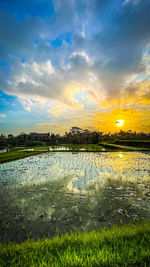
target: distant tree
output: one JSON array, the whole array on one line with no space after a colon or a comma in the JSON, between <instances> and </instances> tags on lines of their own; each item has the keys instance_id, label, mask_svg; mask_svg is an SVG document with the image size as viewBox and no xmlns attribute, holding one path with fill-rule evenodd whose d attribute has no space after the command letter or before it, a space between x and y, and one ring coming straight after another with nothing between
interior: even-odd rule
<instances>
[{"instance_id":1,"label":"distant tree","mask_svg":"<svg viewBox=\"0 0 150 267\"><path fill-rule=\"evenodd\" d=\"M6 136L2 135L0 137L0 146L3 146L1 147L6 146L7 146L7 140Z\"/></svg>"}]
</instances>

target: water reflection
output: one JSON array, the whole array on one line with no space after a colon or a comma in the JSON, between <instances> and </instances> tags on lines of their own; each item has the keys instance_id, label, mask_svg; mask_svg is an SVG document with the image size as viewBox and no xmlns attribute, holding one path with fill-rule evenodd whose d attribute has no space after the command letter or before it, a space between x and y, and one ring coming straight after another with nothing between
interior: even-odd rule
<instances>
[{"instance_id":1,"label":"water reflection","mask_svg":"<svg viewBox=\"0 0 150 267\"><path fill-rule=\"evenodd\" d=\"M0 222L2 226L0 229L0 241L23 241L28 238L38 238L51 237L59 232L64 233L67 231L94 230L114 223L117 224L149 219L150 217L150 193L149 189L150 177L150 153L129 152L117 153L119 152L104 153L85 153L53 152L52 152L0 165Z\"/></svg>"},{"instance_id":2,"label":"water reflection","mask_svg":"<svg viewBox=\"0 0 150 267\"><path fill-rule=\"evenodd\" d=\"M116 152L104 153L77 153L77 154L66 152L63 153L59 152L57 153L48 153L23 159L17 161L6 163L0 166L0 179L1 183L6 183L6 182L14 184L15 186L19 185L37 183L47 182L51 180L57 180L58 178L62 178L68 175L72 177L72 189L86 190L91 182L97 180L103 185L107 179L123 179L121 180L139 181L142 179L150 179L150 153L145 154L138 152L124 152L119 154Z\"/></svg>"}]
</instances>

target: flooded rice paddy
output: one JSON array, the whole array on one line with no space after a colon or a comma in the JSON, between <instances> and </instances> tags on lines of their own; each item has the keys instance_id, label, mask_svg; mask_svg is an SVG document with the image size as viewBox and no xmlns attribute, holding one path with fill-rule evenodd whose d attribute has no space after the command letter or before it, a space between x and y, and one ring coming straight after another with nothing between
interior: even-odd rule
<instances>
[{"instance_id":1,"label":"flooded rice paddy","mask_svg":"<svg viewBox=\"0 0 150 267\"><path fill-rule=\"evenodd\" d=\"M0 165L0 231L0 241L15 241L19 242L29 238L39 238L50 237L70 231L89 231L114 224L119 224L131 222L136 222L141 220L150 219L150 153L130 152L114 152L92 153L51 152L14 161Z\"/></svg>"}]
</instances>

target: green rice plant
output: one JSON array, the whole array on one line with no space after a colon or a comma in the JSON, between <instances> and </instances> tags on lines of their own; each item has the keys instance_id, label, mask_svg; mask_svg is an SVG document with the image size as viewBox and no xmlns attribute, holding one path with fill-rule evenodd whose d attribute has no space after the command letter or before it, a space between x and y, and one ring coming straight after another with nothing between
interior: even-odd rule
<instances>
[{"instance_id":1,"label":"green rice plant","mask_svg":"<svg viewBox=\"0 0 150 267\"><path fill-rule=\"evenodd\" d=\"M21 215L23 215L23 211L25 210L21 209L20 211Z\"/></svg>"},{"instance_id":2,"label":"green rice plant","mask_svg":"<svg viewBox=\"0 0 150 267\"><path fill-rule=\"evenodd\" d=\"M25 223L22 227L23 230L25 230L26 226L25 227Z\"/></svg>"},{"instance_id":3,"label":"green rice plant","mask_svg":"<svg viewBox=\"0 0 150 267\"><path fill-rule=\"evenodd\" d=\"M35 212L35 211L36 210L32 209L32 213L34 216Z\"/></svg>"},{"instance_id":4,"label":"green rice plant","mask_svg":"<svg viewBox=\"0 0 150 267\"><path fill-rule=\"evenodd\" d=\"M82 217L80 215L79 218L80 224L82 221Z\"/></svg>"},{"instance_id":5,"label":"green rice plant","mask_svg":"<svg viewBox=\"0 0 150 267\"><path fill-rule=\"evenodd\" d=\"M69 205L68 202L65 202L65 205L67 209Z\"/></svg>"},{"instance_id":6,"label":"green rice plant","mask_svg":"<svg viewBox=\"0 0 150 267\"><path fill-rule=\"evenodd\" d=\"M19 217L17 214L15 218L17 221Z\"/></svg>"},{"instance_id":7,"label":"green rice plant","mask_svg":"<svg viewBox=\"0 0 150 267\"><path fill-rule=\"evenodd\" d=\"M7 230L9 229L9 223L5 224L3 224L3 228Z\"/></svg>"},{"instance_id":8,"label":"green rice plant","mask_svg":"<svg viewBox=\"0 0 150 267\"><path fill-rule=\"evenodd\" d=\"M97 223L94 219L94 226L97 227Z\"/></svg>"}]
</instances>

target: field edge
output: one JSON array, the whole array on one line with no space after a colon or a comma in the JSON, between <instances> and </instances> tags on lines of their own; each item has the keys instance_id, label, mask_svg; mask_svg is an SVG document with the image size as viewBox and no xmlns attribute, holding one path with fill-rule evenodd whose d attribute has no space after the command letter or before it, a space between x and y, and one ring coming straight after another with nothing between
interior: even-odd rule
<instances>
[{"instance_id":1,"label":"field edge","mask_svg":"<svg viewBox=\"0 0 150 267\"><path fill-rule=\"evenodd\" d=\"M114 225L111 229L105 228L100 231L93 231L89 233L85 232L71 233L67 233L61 236L57 236L51 239L39 240L35 241L29 239L21 244L11 243L6 244L2 243L0 245L0 266L149 266L150 262L150 221L144 221L136 224L129 224L120 226Z\"/></svg>"}]
</instances>

